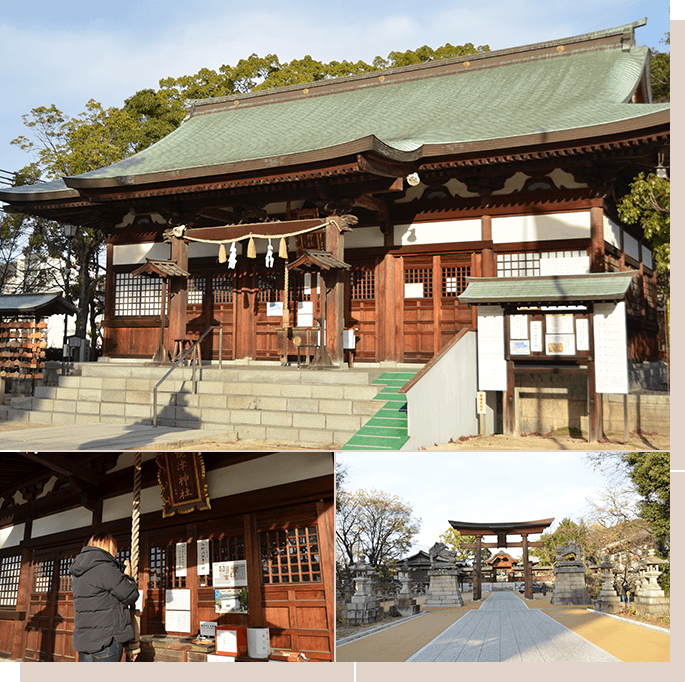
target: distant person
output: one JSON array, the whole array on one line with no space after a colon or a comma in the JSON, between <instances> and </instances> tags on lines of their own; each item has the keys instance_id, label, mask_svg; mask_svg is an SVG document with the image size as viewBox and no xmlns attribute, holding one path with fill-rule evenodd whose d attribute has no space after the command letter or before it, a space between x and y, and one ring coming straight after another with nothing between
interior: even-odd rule
<instances>
[{"instance_id":1,"label":"distant person","mask_svg":"<svg viewBox=\"0 0 685 682\"><path fill-rule=\"evenodd\" d=\"M130 563L127 559L123 565L115 560L118 548L115 538L108 533L99 533L91 537L71 566L70 571L73 576L72 590L74 598L75 626L73 637L73 647L79 654L79 662L121 662L124 644L135 638L128 606L135 604L139 594L136 584L130 574Z\"/></svg>"}]
</instances>

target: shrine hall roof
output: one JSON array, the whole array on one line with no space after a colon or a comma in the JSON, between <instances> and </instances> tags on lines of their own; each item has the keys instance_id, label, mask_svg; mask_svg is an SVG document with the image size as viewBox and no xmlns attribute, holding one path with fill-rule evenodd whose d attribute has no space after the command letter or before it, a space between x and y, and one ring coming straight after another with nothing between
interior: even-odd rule
<instances>
[{"instance_id":1,"label":"shrine hall roof","mask_svg":"<svg viewBox=\"0 0 685 682\"><path fill-rule=\"evenodd\" d=\"M78 314L78 309L58 293L52 292L45 293L19 294L0 294L0 317L27 317L38 316L43 317L55 314Z\"/></svg>"},{"instance_id":2,"label":"shrine hall roof","mask_svg":"<svg viewBox=\"0 0 685 682\"><path fill-rule=\"evenodd\" d=\"M645 19L614 29L522 47L475 54L406 67L233 96L191 102L188 116L181 126L154 145L116 164L54 182L1 190L0 199L19 202L74 197L75 190L137 185L261 171L373 152L391 161L415 162L439 156L502 152L518 148L592 139L669 124L669 104L631 103L635 93L649 103L649 49L635 45L634 29L647 23Z\"/></svg>"},{"instance_id":3,"label":"shrine hall roof","mask_svg":"<svg viewBox=\"0 0 685 682\"><path fill-rule=\"evenodd\" d=\"M458 298L461 303L478 304L501 304L514 303L521 304L570 303L580 301L618 301L623 300L637 271L611 273L597 273L578 275L534 276L510 278L502 277L476 278L467 277L467 288Z\"/></svg>"}]
</instances>

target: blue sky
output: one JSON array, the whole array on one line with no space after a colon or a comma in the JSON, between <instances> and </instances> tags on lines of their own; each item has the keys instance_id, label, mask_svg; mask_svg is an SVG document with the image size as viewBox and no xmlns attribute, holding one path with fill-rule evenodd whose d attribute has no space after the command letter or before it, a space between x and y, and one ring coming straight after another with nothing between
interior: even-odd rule
<instances>
[{"instance_id":1,"label":"blue sky","mask_svg":"<svg viewBox=\"0 0 685 682\"><path fill-rule=\"evenodd\" d=\"M669 29L669 0L479 0L428 0L420 3L404 1L354 0L324 2L309 0L271 0L268 4L230 0L160 0L104 2L77 0L0 0L0 169L17 170L33 159L9 142L26 131L20 118L34 107L54 104L68 115L78 115L91 97L106 106L121 106L125 98L144 88L156 88L161 78L192 74L204 67L214 69L249 56L275 53L282 62L308 55L323 61L349 59L370 61L376 56L427 45L435 48L446 43L488 45L494 50L570 36L625 24L647 16L649 24L637 31L638 43L667 50L659 41Z\"/></svg>"},{"instance_id":2,"label":"blue sky","mask_svg":"<svg viewBox=\"0 0 685 682\"><path fill-rule=\"evenodd\" d=\"M345 487L349 491L374 488L399 497L411 505L415 515L422 519L421 531L415 542L414 551L427 550L449 526L448 521L480 522L529 521L554 517L553 531L565 516L577 521L589 511L588 500L595 497L612 482L601 472L592 469L587 463L583 452L451 452L425 451L414 453L351 452L337 452L337 462L347 467L348 475ZM512 549L510 553L519 557L521 549Z\"/></svg>"}]
</instances>

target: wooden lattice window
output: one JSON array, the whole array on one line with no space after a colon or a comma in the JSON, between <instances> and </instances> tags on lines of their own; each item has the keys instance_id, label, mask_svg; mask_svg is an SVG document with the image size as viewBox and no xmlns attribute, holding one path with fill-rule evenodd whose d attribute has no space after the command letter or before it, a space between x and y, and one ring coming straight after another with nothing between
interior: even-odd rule
<instances>
[{"instance_id":1,"label":"wooden lattice window","mask_svg":"<svg viewBox=\"0 0 685 682\"><path fill-rule=\"evenodd\" d=\"M226 275L214 276L212 279L212 288L214 303L220 304L231 303L233 302L234 290L234 274L224 274Z\"/></svg>"},{"instance_id":2,"label":"wooden lattice window","mask_svg":"<svg viewBox=\"0 0 685 682\"><path fill-rule=\"evenodd\" d=\"M159 315L162 292L162 283L160 278L140 277L133 277L131 273L120 272L115 274L115 299L114 312L115 316L148 316Z\"/></svg>"},{"instance_id":3,"label":"wooden lattice window","mask_svg":"<svg viewBox=\"0 0 685 682\"><path fill-rule=\"evenodd\" d=\"M288 293L289 303L303 302L312 300L311 297L312 288L316 288L318 275L314 273L291 272L289 274L289 282ZM310 275L305 278L305 274Z\"/></svg>"},{"instance_id":4,"label":"wooden lattice window","mask_svg":"<svg viewBox=\"0 0 685 682\"><path fill-rule=\"evenodd\" d=\"M54 560L52 559L37 560L34 565L34 580L33 593L49 593L52 587L52 583L54 566Z\"/></svg>"},{"instance_id":5,"label":"wooden lattice window","mask_svg":"<svg viewBox=\"0 0 685 682\"><path fill-rule=\"evenodd\" d=\"M192 277L188 279L188 294L187 303L190 305L200 305L203 303L206 284L206 277Z\"/></svg>"},{"instance_id":6,"label":"wooden lattice window","mask_svg":"<svg viewBox=\"0 0 685 682\"><path fill-rule=\"evenodd\" d=\"M17 602L19 583L21 568L21 554L17 555L3 557L0 566L0 607L11 607L16 606Z\"/></svg>"},{"instance_id":7,"label":"wooden lattice window","mask_svg":"<svg viewBox=\"0 0 685 682\"><path fill-rule=\"evenodd\" d=\"M76 558L76 554L69 556L61 556L59 560L59 571L58 575L59 587L59 592L64 592L71 591L73 577L70 572L70 568Z\"/></svg>"},{"instance_id":8,"label":"wooden lattice window","mask_svg":"<svg viewBox=\"0 0 685 682\"><path fill-rule=\"evenodd\" d=\"M150 546L150 553L149 578L149 587L152 589L159 589L165 587L166 567L166 547Z\"/></svg>"},{"instance_id":9,"label":"wooden lattice window","mask_svg":"<svg viewBox=\"0 0 685 682\"><path fill-rule=\"evenodd\" d=\"M521 253L497 254L497 277L540 276L540 253Z\"/></svg>"},{"instance_id":10,"label":"wooden lattice window","mask_svg":"<svg viewBox=\"0 0 685 682\"><path fill-rule=\"evenodd\" d=\"M414 296L411 289L405 287L405 298L413 298L418 297L429 298L433 298L433 273L432 268L427 267L423 268L406 268L404 279L405 285L422 285L423 296Z\"/></svg>"},{"instance_id":11,"label":"wooden lattice window","mask_svg":"<svg viewBox=\"0 0 685 682\"><path fill-rule=\"evenodd\" d=\"M447 298L454 298L463 293L467 285L466 278L470 276L470 266L444 266L442 269L442 297Z\"/></svg>"},{"instance_id":12,"label":"wooden lattice window","mask_svg":"<svg viewBox=\"0 0 685 682\"><path fill-rule=\"evenodd\" d=\"M283 275L275 272L269 272L267 273L260 273L258 277L258 283L259 287L258 298L259 302L279 302L281 299L281 294L283 279Z\"/></svg>"},{"instance_id":13,"label":"wooden lattice window","mask_svg":"<svg viewBox=\"0 0 685 682\"><path fill-rule=\"evenodd\" d=\"M351 300L373 300L375 297L375 272L373 269L361 268L355 268L350 275Z\"/></svg>"},{"instance_id":14,"label":"wooden lattice window","mask_svg":"<svg viewBox=\"0 0 685 682\"><path fill-rule=\"evenodd\" d=\"M318 582L322 581L317 529L314 525L304 528L271 531L260 534L262 577L265 584L285 583Z\"/></svg>"}]
</instances>

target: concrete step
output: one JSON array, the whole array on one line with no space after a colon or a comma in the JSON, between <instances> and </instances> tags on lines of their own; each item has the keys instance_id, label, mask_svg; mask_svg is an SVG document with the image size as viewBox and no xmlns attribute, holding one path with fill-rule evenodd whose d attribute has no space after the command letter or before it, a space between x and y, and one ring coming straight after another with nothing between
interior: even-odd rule
<instances>
[{"instance_id":1,"label":"concrete step","mask_svg":"<svg viewBox=\"0 0 685 682\"><path fill-rule=\"evenodd\" d=\"M196 393L192 393L191 368L179 367L157 392L157 425L201 429L223 428L233 432L237 438L312 442L342 445L363 427L366 422L382 408L387 395L379 402L376 395L388 389L387 384L374 383L383 372L379 368L332 371L299 370L277 366L241 367L236 366L228 368L206 367L202 369ZM169 368L131 364L91 363L80 366L80 375L59 377L58 386L37 386L33 397L12 398L7 413L0 418L60 424L152 424L153 387Z\"/></svg>"}]
</instances>

